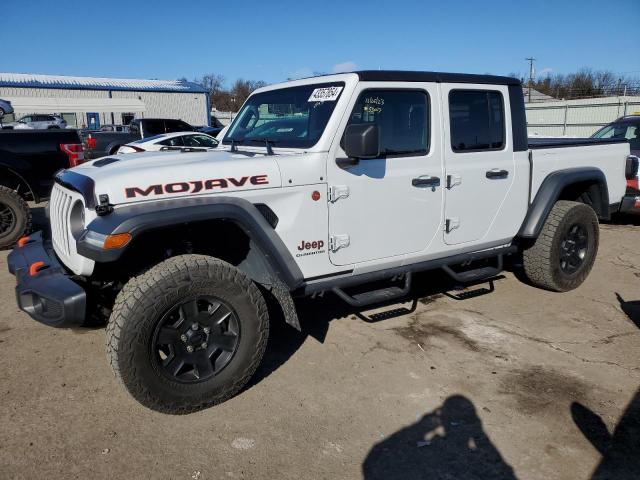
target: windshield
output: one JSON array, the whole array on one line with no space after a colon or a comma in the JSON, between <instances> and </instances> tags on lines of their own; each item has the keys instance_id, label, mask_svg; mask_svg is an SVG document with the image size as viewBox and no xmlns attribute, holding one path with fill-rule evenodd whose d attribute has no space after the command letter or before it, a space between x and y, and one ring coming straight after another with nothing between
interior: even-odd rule
<instances>
[{"instance_id":1,"label":"windshield","mask_svg":"<svg viewBox=\"0 0 640 480\"><path fill-rule=\"evenodd\" d=\"M637 121L625 121L611 124L605 127L593 134L592 138L623 138L629 141L631 150L640 150L640 117Z\"/></svg>"},{"instance_id":2,"label":"windshield","mask_svg":"<svg viewBox=\"0 0 640 480\"><path fill-rule=\"evenodd\" d=\"M319 140L333 111L344 86L342 82L316 84L286 88L255 94L248 99L229 129L223 140L223 144L230 144L232 140L236 145L258 145L267 141L278 147L310 148Z\"/></svg>"}]
</instances>

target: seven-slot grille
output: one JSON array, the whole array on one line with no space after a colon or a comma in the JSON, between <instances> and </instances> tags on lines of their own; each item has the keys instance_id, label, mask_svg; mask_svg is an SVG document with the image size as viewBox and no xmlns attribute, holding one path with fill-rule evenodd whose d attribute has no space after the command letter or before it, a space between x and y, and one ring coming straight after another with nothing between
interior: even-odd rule
<instances>
[{"instance_id":1,"label":"seven-slot grille","mask_svg":"<svg viewBox=\"0 0 640 480\"><path fill-rule=\"evenodd\" d=\"M51 194L49 209L50 221L52 233L52 241L59 255L70 256L72 252L70 242L70 233L69 224L70 212L74 202L74 198L61 187L57 184L55 184Z\"/></svg>"}]
</instances>

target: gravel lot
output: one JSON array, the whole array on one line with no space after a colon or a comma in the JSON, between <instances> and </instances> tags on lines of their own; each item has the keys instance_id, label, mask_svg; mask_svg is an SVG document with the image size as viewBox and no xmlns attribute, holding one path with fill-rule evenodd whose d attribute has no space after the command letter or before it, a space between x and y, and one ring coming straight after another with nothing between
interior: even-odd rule
<instances>
[{"instance_id":1,"label":"gravel lot","mask_svg":"<svg viewBox=\"0 0 640 480\"><path fill-rule=\"evenodd\" d=\"M459 291L441 275L426 275L416 280L416 301L358 314L333 298L306 300L301 304L304 335L280 323L274 326L266 360L250 387L225 404L186 416L167 416L140 407L118 386L106 361L103 329L58 330L39 325L15 307L13 277L7 273L5 251L0 257L0 478L170 478L174 479L283 478L566 479L640 479L640 227L631 225L602 225L600 251L594 270L582 288L566 294L549 293L522 284L509 272L494 282ZM485 294L462 298L460 293L486 288Z\"/></svg>"}]
</instances>

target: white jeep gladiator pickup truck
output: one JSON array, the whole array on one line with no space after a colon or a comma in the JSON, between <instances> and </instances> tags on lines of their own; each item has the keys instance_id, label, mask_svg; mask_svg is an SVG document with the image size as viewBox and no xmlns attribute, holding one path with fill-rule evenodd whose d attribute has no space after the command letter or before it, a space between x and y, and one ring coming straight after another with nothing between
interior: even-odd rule
<instances>
[{"instance_id":1,"label":"white jeep gladiator pickup truck","mask_svg":"<svg viewBox=\"0 0 640 480\"><path fill-rule=\"evenodd\" d=\"M93 314L109 315L106 334L109 361L122 384L143 405L164 412L183 413L227 400L245 385L261 361L269 332L268 304L277 306L288 323L300 329L293 298L331 291L356 308L408 295L413 272L442 268L460 283L493 277L501 270L504 256L521 254L524 273L532 284L557 292L578 288L591 270L598 248L598 218L607 219L625 194L628 144L617 140L577 139L527 141L522 87L517 79L496 76L398 71L364 71L292 81L259 89L250 96L231 125L217 151L182 151L105 157L58 173L50 202L51 242L39 232L21 239L9 257L9 269L17 278L17 300L21 309L43 324L68 327L81 324Z\"/></svg>"}]
</instances>

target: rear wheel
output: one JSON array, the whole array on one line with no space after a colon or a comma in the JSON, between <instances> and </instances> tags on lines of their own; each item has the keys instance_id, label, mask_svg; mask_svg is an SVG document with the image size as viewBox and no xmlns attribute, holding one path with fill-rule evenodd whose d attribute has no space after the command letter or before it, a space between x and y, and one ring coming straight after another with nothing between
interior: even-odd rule
<instances>
[{"instance_id":1,"label":"rear wheel","mask_svg":"<svg viewBox=\"0 0 640 480\"><path fill-rule=\"evenodd\" d=\"M108 357L116 375L133 397L148 408L168 413L185 413L222 402L236 394L248 381L261 361L267 342L269 323L266 304L262 295L254 283L234 266L215 258L199 255L183 255L166 260L128 283L119 294L107 327L107 345Z\"/></svg>"},{"instance_id":2,"label":"rear wheel","mask_svg":"<svg viewBox=\"0 0 640 480\"><path fill-rule=\"evenodd\" d=\"M599 245L599 229L597 216L592 208L582 203L561 200L557 202L552 209L539 235L534 244L523 252L523 264L525 273L530 282L542 288L560 292L575 289L584 282L594 263Z\"/></svg>"},{"instance_id":3,"label":"rear wheel","mask_svg":"<svg viewBox=\"0 0 640 480\"><path fill-rule=\"evenodd\" d=\"M30 231L32 218L30 209L28 205L25 201L16 191L4 186L0 186L0 248L6 248L15 244L19 238Z\"/></svg>"}]
</instances>

